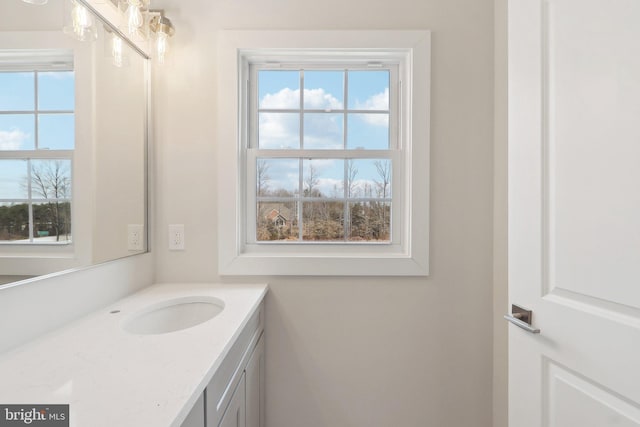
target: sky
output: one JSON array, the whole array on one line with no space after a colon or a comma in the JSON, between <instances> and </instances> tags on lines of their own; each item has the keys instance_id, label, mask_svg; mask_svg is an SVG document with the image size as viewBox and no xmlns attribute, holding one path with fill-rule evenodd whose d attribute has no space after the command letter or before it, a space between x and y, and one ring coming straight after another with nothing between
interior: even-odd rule
<instances>
[{"instance_id":1,"label":"sky","mask_svg":"<svg viewBox=\"0 0 640 427\"><path fill-rule=\"evenodd\" d=\"M389 149L389 74L388 70L367 70L357 71L331 70L298 71L284 70L260 70L258 74L258 145L260 149ZM341 159L307 159L302 162L303 182L312 169L318 178L317 188L327 197L342 197L344 193L345 161ZM260 159L268 165L269 189L283 188L289 191L298 191L300 163L297 159ZM351 187L353 196L364 197L367 186L375 188L375 181L381 180L375 165L376 159L354 160L353 166L357 173ZM300 113L301 93L303 97L303 134L300 138Z\"/></svg>"},{"instance_id":2,"label":"sky","mask_svg":"<svg viewBox=\"0 0 640 427\"><path fill-rule=\"evenodd\" d=\"M15 150L33 150L37 148L49 150L73 149L75 144L75 126L73 113L55 113L59 111L73 111L75 102L75 83L73 71L57 71L53 72L39 72L37 81L38 89L38 110L49 112L35 115L35 72L0 72L0 151ZM19 199L26 198L24 184L27 174L27 162L23 160L14 160L0 159L0 199ZM36 121L39 129L36 134Z\"/></svg>"}]
</instances>

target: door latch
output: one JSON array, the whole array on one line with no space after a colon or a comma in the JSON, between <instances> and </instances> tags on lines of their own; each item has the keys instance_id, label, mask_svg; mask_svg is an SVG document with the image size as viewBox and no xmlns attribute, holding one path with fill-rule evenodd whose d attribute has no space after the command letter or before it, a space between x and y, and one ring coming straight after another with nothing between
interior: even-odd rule
<instances>
[{"instance_id":1,"label":"door latch","mask_svg":"<svg viewBox=\"0 0 640 427\"><path fill-rule=\"evenodd\" d=\"M504 315L504 318L515 325L531 333L536 334L540 334L540 329L534 328L532 326L532 311L524 308L514 304L512 304L511 314Z\"/></svg>"}]
</instances>

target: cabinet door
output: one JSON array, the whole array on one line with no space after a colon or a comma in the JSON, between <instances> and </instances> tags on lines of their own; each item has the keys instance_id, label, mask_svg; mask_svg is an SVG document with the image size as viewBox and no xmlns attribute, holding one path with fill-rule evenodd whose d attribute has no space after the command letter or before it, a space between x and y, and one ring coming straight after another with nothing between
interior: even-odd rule
<instances>
[{"instance_id":1,"label":"cabinet door","mask_svg":"<svg viewBox=\"0 0 640 427\"><path fill-rule=\"evenodd\" d=\"M218 427L246 427L245 416L245 374L243 373L230 402Z\"/></svg>"},{"instance_id":2,"label":"cabinet door","mask_svg":"<svg viewBox=\"0 0 640 427\"><path fill-rule=\"evenodd\" d=\"M246 427L262 427L264 422L264 376L265 372L264 365L264 335L259 340L246 366L245 372L246 388Z\"/></svg>"},{"instance_id":3,"label":"cabinet door","mask_svg":"<svg viewBox=\"0 0 640 427\"><path fill-rule=\"evenodd\" d=\"M199 398L185 420L181 425L181 427L204 427L205 425L204 393Z\"/></svg>"}]
</instances>

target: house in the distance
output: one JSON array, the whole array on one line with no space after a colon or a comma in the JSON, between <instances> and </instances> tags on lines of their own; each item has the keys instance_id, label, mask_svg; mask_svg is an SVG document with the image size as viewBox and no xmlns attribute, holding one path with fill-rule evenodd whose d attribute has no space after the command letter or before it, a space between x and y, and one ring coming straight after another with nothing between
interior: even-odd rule
<instances>
[{"instance_id":1,"label":"house in the distance","mask_svg":"<svg viewBox=\"0 0 640 427\"><path fill-rule=\"evenodd\" d=\"M275 208L267 212L266 219L272 222L276 227L281 228L285 227L288 223L288 219L283 213L281 209L275 209Z\"/></svg>"}]
</instances>

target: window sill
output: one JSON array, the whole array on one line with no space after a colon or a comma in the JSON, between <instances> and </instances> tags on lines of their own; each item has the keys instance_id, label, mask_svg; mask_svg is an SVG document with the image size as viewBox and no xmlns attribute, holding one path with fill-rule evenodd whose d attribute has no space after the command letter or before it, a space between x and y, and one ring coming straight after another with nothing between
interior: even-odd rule
<instances>
[{"instance_id":1,"label":"window sill","mask_svg":"<svg viewBox=\"0 0 640 427\"><path fill-rule=\"evenodd\" d=\"M275 254L271 255L247 253L222 261L220 268L220 274L234 276L240 275L255 276L374 276L424 276L428 274L428 267L425 260L420 260L405 254L378 256L364 254L357 256L352 255L344 256L328 255L324 256L312 255L307 256Z\"/></svg>"}]
</instances>

